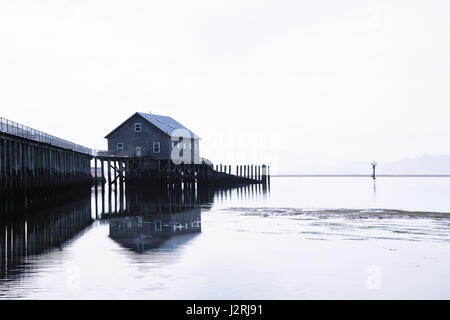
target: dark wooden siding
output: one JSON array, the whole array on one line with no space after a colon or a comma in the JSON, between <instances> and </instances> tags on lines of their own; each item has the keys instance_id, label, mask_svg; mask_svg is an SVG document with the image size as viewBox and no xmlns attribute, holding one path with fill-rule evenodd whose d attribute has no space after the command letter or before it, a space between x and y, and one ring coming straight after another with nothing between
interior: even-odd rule
<instances>
[{"instance_id":1,"label":"dark wooden siding","mask_svg":"<svg viewBox=\"0 0 450 320\"><path fill-rule=\"evenodd\" d=\"M117 147L118 143L123 143L123 154L132 157L136 156L136 147L141 147L141 156L150 157L154 159L170 159L172 141L170 136L166 134L158 128L139 115L136 114L126 121L108 136L108 151L117 151ZM153 153L153 142L160 142L160 153ZM141 123L141 132L135 132L135 123ZM198 147L198 139L197 141L197 149Z\"/></svg>"},{"instance_id":2,"label":"dark wooden siding","mask_svg":"<svg viewBox=\"0 0 450 320\"><path fill-rule=\"evenodd\" d=\"M141 152L142 156L148 156L157 159L169 159L171 150L171 140L169 136L140 116L139 115L135 115L124 123L108 137L108 151L117 151L117 143L123 143L123 151L130 156L136 156L136 147L141 147ZM160 153L153 153L153 142L160 142ZM135 123L141 123L141 132L135 132Z\"/></svg>"}]
</instances>

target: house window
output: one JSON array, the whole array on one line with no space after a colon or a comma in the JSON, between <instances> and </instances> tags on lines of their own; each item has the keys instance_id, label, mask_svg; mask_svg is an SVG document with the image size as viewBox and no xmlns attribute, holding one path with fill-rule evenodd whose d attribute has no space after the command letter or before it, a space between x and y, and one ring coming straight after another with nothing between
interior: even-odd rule
<instances>
[{"instance_id":1,"label":"house window","mask_svg":"<svg viewBox=\"0 0 450 320\"><path fill-rule=\"evenodd\" d=\"M141 132L141 123L135 123L135 132Z\"/></svg>"},{"instance_id":2,"label":"house window","mask_svg":"<svg viewBox=\"0 0 450 320\"><path fill-rule=\"evenodd\" d=\"M117 143L117 151L123 151L123 143Z\"/></svg>"},{"instance_id":3,"label":"house window","mask_svg":"<svg viewBox=\"0 0 450 320\"><path fill-rule=\"evenodd\" d=\"M160 153L160 142L153 142L153 153Z\"/></svg>"}]
</instances>

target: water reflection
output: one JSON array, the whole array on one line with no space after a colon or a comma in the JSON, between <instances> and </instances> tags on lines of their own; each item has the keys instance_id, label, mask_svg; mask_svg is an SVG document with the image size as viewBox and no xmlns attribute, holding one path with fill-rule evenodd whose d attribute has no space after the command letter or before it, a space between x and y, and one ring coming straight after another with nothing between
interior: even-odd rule
<instances>
[{"instance_id":1,"label":"water reflection","mask_svg":"<svg viewBox=\"0 0 450 320\"><path fill-rule=\"evenodd\" d=\"M174 236L181 234L195 234L201 232L201 223L200 208L191 212L187 212L164 215L144 216L120 218L113 219L109 223L109 229L110 237L124 247L140 253L152 248L159 246L167 240Z\"/></svg>"},{"instance_id":2,"label":"water reflection","mask_svg":"<svg viewBox=\"0 0 450 320\"><path fill-rule=\"evenodd\" d=\"M174 255L175 251L200 234L202 230L201 215L202 211L209 210L216 201L243 200L266 196L267 188L263 186L250 185L232 189L223 188L219 189L200 188L195 185L178 184L136 189L130 188L97 188L66 191L59 193L43 193L38 195L11 199L0 198L0 296L6 293L7 287L1 286L2 282L20 279L40 272L50 266L61 265L53 259L66 259L65 256L43 255L55 251L62 251L73 246L71 240L78 236L85 237L82 233L88 229L105 230L97 227L108 225L106 236L138 259L149 259L141 253L163 249L168 254ZM112 250L105 247L99 247L95 250Z\"/></svg>"},{"instance_id":3,"label":"water reflection","mask_svg":"<svg viewBox=\"0 0 450 320\"><path fill-rule=\"evenodd\" d=\"M30 256L44 253L55 248L61 248L64 242L68 241L92 223L90 195L89 189L62 194L54 193L50 195L41 194L35 197L29 198L1 199L0 204L0 279L9 279L19 276L26 266L26 259Z\"/></svg>"},{"instance_id":4,"label":"water reflection","mask_svg":"<svg viewBox=\"0 0 450 320\"><path fill-rule=\"evenodd\" d=\"M373 179L373 188L374 200L376 200L376 179Z\"/></svg>"},{"instance_id":5,"label":"water reflection","mask_svg":"<svg viewBox=\"0 0 450 320\"><path fill-rule=\"evenodd\" d=\"M128 189L125 194L125 209L119 211L102 214L101 219L109 219L109 236L122 246L136 252L140 253L159 246L172 237L184 234L189 234L193 236L201 232L201 209L210 208L213 202L214 193L207 189L199 189L192 185L173 185L157 188L152 188L145 190L138 190ZM182 237L183 241L188 241L193 237Z\"/></svg>"},{"instance_id":6,"label":"water reflection","mask_svg":"<svg viewBox=\"0 0 450 320\"><path fill-rule=\"evenodd\" d=\"M444 282L437 280L449 277L449 226L448 213L431 213L436 208L449 213L448 197L450 186L448 179L377 179L376 186L370 179L272 178L272 192L262 186L245 186L235 189L202 190L181 186L157 190L144 188L139 190L126 189L124 193L111 189L111 206L108 208L108 188L104 207L101 195L86 190L80 195L62 199L32 199L25 205L21 202L0 199L0 255L1 259L0 298L65 299L114 299L118 298L141 299L238 299L248 296L259 299L331 298L342 297L342 282L350 283L345 298L374 298L366 288L367 264L375 263L386 268L396 265L388 270L395 283L376 298L423 298L423 292L434 292L433 298L441 298L446 289ZM80 289L74 289L67 286L73 268L80 271ZM411 294L410 273L424 284ZM422 208L422 212L409 212L376 208L405 209Z\"/></svg>"},{"instance_id":7,"label":"water reflection","mask_svg":"<svg viewBox=\"0 0 450 320\"><path fill-rule=\"evenodd\" d=\"M243 202L251 200L266 200L270 194L270 184L254 184L250 185L239 186L235 188L231 189L215 189L213 193L215 201L222 203L229 203L235 200Z\"/></svg>"}]
</instances>

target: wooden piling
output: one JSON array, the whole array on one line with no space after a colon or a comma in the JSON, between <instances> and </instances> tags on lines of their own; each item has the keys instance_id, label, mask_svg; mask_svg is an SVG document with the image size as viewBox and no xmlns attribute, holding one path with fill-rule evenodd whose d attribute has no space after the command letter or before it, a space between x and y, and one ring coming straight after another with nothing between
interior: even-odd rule
<instances>
[{"instance_id":1,"label":"wooden piling","mask_svg":"<svg viewBox=\"0 0 450 320\"><path fill-rule=\"evenodd\" d=\"M263 164L262 167L262 182L265 183L267 178L267 168L265 164Z\"/></svg>"},{"instance_id":2,"label":"wooden piling","mask_svg":"<svg viewBox=\"0 0 450 320\"><path fill-rule=\"evenodd\" d=\"M108 183L108 187L111 188L111 161L109 160L107 160L107 169Z\"/></svg>"},{"instance_id":3,"label":"wooden piling","mask_svg":"<svg viewBox=\"0 0 450 320\"><path fill-rule=\"evenodd\" d=\"M95 185L97 185L97 177L98 179L97 174L97 159L98 158L94 157L94 171L95 171L94 173Z\"/></svg>"}]
</instances>

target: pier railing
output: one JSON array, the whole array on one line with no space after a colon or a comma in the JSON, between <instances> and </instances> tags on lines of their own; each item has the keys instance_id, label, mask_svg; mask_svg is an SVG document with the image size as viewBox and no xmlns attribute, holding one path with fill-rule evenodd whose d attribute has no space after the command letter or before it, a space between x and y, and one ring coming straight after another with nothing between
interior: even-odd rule
<instances>
[{"instance_id":1,"label":"pier railing","mask_svg":"<svg viewBox=\"0 0 450 320\"><path fill-rule=\"evenodd\" d=\"M95 151L86 147L68 141L48 134L32 128L28 127L7 119L0 117L0 132L1 132L21 137L43 143L47 143L54 146L59 147L66 149L75 151L81 153L90 155L95 156Z\"/></svg>"}]
</instances>

